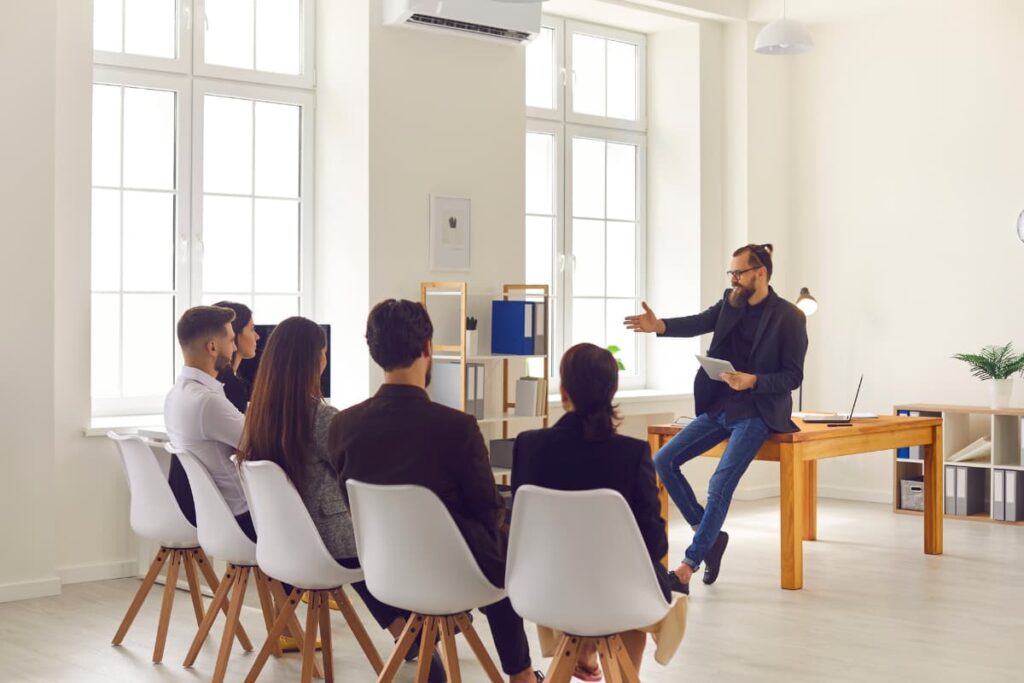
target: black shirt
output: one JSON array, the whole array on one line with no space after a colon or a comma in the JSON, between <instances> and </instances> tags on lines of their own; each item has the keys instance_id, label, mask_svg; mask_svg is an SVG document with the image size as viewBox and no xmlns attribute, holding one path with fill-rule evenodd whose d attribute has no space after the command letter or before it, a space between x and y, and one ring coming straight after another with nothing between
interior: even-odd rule
<instances>
[{"instance_id":1,"label":"black shirt","mask_svg":"<svg viewBox=\"0 0 1024 683\"><path fill-rule=\"evenodd\" d=\"M750 359L756 334L761 321L764 308L763 301L755 305L746 305L738 322L730 334L724 360L728 360L738 372L750 372ZM726 387L725 392L707 413L714 418L724 411L727 425L741 420L759 416L749 389L738 392Z\"/></svg>"},{"instance_id":2,"label":"black shirt","mask_svg":"<svg viewBox=\"0 0 1024 683\"><path fill-rule=\"evenodd\" d=\"M226 397L241 413L245 413L250 399L251 387L247 380L236 375L230 365L220 371L216 379L223 384Z\"/></svg>"}]
</instances>

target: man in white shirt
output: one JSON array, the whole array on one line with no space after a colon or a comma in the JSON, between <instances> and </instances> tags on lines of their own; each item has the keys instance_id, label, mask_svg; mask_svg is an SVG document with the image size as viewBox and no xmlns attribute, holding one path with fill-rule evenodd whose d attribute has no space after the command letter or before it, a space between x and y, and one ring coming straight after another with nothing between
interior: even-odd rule
<instances>
[{"instance_id":1,"label":"man in white shirt","mask_svg":"<svg viewBox=\"0 0 1024 683\"><path fill-rule=\"evenodd\" d=\"M255 533L238 473L230 458L237 450L242 434L244 417L226 398L223 386L216 378L220 370L230 364L235 348L235 337L231 324L235 314L231 309L199 305L186 311L177 323L177 335L184 359L184 365L175 385L166 397L164 413L166 432L171 443L194 454L206 467L242 528L255 541ZM194 524L195 520L190 490L179 464L175 462L171 472L171 486L187 518Z\"/></svg>"}]
</instances>

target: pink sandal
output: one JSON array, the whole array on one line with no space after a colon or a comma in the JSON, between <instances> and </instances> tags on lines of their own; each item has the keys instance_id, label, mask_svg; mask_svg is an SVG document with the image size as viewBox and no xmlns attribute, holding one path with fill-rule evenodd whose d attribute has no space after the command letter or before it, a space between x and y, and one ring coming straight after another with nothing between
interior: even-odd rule
<instances>
[{"instance_id":1,"label":"pink sandal","mask_svg":"<svg viewBox=\"0 0 1024 683\"><path fill-rule=\"evenodd\" d=\"M594 682L603 681L603 676L600 667L596 666L592 669L585 668L582 664L577 663L573 673L573 677L583 681Z\"/></svg>"}]
</instances>

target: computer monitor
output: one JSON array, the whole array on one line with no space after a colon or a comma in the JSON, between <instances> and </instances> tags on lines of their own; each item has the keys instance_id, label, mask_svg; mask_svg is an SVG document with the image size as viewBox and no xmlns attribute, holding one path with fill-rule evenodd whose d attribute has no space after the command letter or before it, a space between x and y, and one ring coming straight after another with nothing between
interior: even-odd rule
<instances>
[{"instance_id":1,"label":"computer monitor","mask_svg":"<svg viewBox=\"0 0 1024 683\"><path fill-rule=\"evenodd\" d=\"M275 325L263 325L255 324L254 328L259 337L257 344L255 356L251 359L243 360L240 365L237 374L247 380L250 384L254 384L257 369L262 353ZM324 331L327 341L327 365L321 377L321 390L324 398L330 398L331 374L331 326L327 324L319 325Z\"/></svg>"}]
</instances>

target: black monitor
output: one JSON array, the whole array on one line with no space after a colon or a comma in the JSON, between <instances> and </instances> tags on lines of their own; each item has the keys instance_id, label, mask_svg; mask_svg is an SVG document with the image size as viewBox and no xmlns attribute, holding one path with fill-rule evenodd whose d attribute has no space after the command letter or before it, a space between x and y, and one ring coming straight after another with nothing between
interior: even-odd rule
<instances>
[{"instance_id":1,"label":"black monitor","mask_svg":"<svg viewBox=\"0 0 1024 683\"><path fill-rule=\"evenodd\" d=\"M252 385L254 384L257 368L265 345L269 339L275 325L262 325L256 324L254 328L259 337L257 344L255 356L251 359L243 360L240 364L237 374ZM327 342L327 365L321 377L321 390L324 398L330 398L331 374L331 330L329 324L324 324L320 327L324 330Z\"/></svg>"}]
</instances>

